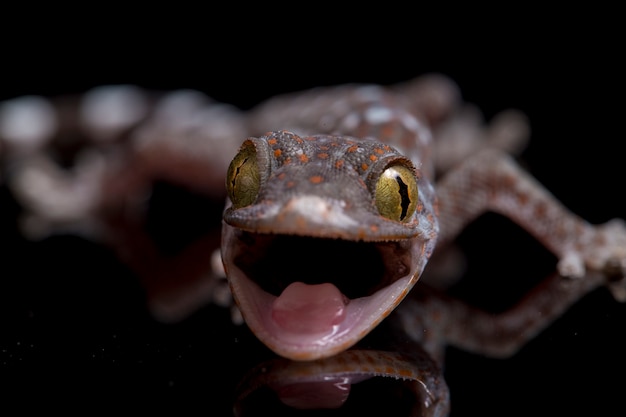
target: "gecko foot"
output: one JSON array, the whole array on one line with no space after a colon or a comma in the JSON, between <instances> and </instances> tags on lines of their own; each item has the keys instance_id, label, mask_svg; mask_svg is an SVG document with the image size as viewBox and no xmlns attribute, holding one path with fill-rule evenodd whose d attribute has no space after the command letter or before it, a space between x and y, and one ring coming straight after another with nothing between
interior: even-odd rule
<instances>
[{"instance_id":1,"label":"gecko foot","mask_svg":"<svg viewBox=\"0 0 626 417\"><path fill-rule=\"evenodd\" d=\"M626 302L626 221L617 218L611 220L604 224L595 226L591 238L577 245L583 249L569 251L563 254L557 265L558 270L561 275L570 278L581 279L590 270L599 272L604 275L606 284L615 299L621 302Z\"/></svg>"}]
</instances>

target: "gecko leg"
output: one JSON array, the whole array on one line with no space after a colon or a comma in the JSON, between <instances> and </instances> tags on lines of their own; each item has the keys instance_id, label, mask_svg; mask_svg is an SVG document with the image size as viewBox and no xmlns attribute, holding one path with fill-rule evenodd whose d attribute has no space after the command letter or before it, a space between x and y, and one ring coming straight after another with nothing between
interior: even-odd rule
<instances>
[{"instance_id":1,"label":"gecko leg","mask_svg":"<svg viewBox=\"0 0 626 417\"><path fill-rule=\"evenodd\" d=\"M509 309L499 313L484 311L429 287L420 288L417 294L417 302L409 302L402 305L399 310L399 315L403 325L410 337L422 343L432 356L443 362L444 346L451 345L467 351L500 358L511 356L563 314L570 307L588 293L603 285L605 278L601 272L591 271L585 275L584 279L570 279L564 280L560 274L555 273L540 283Z\"/></svg>"},{"instance_id":2,"label":"gecko leg","mask_svg":"<svg viewBox=\"0 0 626 417\"><path fill-rule=\"evenodd\" d=\"M511 219L537 238L541 243L559 258L558 269L563 276L580 277L589 269L603 272L609 279L614 296L621 301L626 299L623 281L626 274L626 226L622 219L614 219L602 225L592 225L568 210L534 178L520 168L508 155L495 151L485 151L468 160L440 180L438 184L439 207L441 233L438 241L443 244L453 239L465 225L486 211L497 212Z\"/></svg>"}]
</instances>

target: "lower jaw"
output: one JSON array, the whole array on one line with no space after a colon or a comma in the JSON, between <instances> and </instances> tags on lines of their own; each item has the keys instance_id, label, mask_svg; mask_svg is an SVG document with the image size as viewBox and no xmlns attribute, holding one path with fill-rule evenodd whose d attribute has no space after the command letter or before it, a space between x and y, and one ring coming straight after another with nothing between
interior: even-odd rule
<instances>
[{"instance_id":1,"label":"lower jaw","mask_svg":"<svg viewBox=\"0 0 626 417\"><path fill-rule=\"evenodd\" d=\"M348 300L345 316L342 321L329 327L323 331L305 332L299 332L286 331L272 318L272 307L277 297L265 292L255 283L242 274L231 280L233 292L248 325L257 338L278 355L294 360L311 360L328 357L347 349L356 343L374 328L399 304L413 284L413 279L409 276L403 278L369 296Z\"/></svg>"}]
</instances>

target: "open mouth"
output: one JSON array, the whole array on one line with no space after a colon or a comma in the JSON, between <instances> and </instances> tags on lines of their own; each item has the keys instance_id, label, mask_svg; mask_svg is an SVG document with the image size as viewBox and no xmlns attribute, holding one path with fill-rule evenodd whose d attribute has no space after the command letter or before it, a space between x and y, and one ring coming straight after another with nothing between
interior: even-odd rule
<instances>
[{"instance_id":1,"label":"open mouth","mask_svg":"<svg viewBox=\"0 0 626 417\"><path fill-rule=\"evenodd\" d=\"M381 242L375 243L284 235L259 234L244 232L242 237L254 250L241 251L234 259L234 263L250 279L266 292L278 297L294 282L300 282L310 286L329 283L336 287L346 298L353 299L369 296L406 275L410 268L401 257L393 256L398 250L397 242Z\"/></svg>"},{"instance_id":2,"label":"open mouth","mask_svg":"<svg viewBox=\"0 0 626 417\"><path fill-rule=\"evenodd\" d=\"M309 360L332 355L353 345L385 318L405 296L417 279L417 274L413 273L421 245L416 245L412 239L386 242L367 242L277 234L256 233L227 228L226 238L231 241L223 255L233 294L248 325L258 338L278 354L296 360Z\"/></svg>"}]
</instances>

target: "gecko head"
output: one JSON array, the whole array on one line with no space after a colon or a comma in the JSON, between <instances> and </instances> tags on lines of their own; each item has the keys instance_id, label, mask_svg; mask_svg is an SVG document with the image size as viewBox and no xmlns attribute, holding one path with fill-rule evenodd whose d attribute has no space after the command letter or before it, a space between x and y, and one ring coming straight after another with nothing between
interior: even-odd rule
<instances>
[{"instance_id":1,"label":"gecko head","mask_svg":"<svg viewBox=\"0 0 626 417\"><path fill-rule=\"evenodd\" d=\"M233 295L247 324L256 336L275 353L292 360L311 360L331 356L353 346L391 313L417 281L434 246L438 228L430 200L432 189L408 160L389 147L378 142L341 137L319 136L304 139L283 131L247 140L229 167L227 187L230 198L224 213L222 240L222 257ZM417 197L419 182L421 199Z\"/></svg>"}]
</instances>

